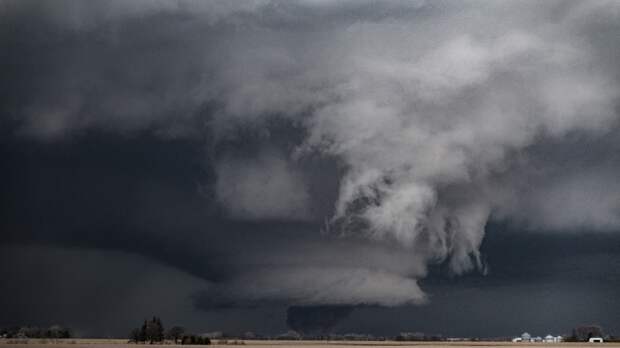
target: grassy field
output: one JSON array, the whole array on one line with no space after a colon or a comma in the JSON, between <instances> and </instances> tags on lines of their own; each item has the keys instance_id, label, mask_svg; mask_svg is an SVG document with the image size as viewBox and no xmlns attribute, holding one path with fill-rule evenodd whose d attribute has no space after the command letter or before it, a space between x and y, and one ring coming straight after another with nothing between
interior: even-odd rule
<instances>
[{"instance_id":1,"label":"grassy field","mask_svg":"<svg viewBox=\"0 0 620 348\"><path fill-rule=\"evenodd\" d=\"M594 347L599 346L620 348L620 343L589 344L585 343L520 343L498 342L425 342L365 341L267 341L263 340L257 341L250 340L240 341L244 344L219 344L219 340L213 340L213 344L207 347L230 348L238 347L249 348L264 348L268 347L289 348L301 348L305 347L324 348L369 347L408 347L421 348L466 347L549 347ZM25 347L32 348L36 347L47 348L53 347L60 348L73 348L77 347L100 348L170 347L177 347L176 345L169 344L163 345L143 345L129 344L123 339L78 339L56 340L39 340L35 339L19 340L8 339L4 340L0 339L0 347ZM180 347L192 347L187 345L182 346L178 345ZM206 346L193 346L197 348Z\"/></svg>"}]
</instances>

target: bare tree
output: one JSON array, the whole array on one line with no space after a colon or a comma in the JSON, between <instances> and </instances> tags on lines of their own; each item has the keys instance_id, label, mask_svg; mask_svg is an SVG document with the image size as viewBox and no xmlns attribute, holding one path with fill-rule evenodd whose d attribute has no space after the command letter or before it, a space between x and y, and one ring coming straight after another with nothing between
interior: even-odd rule
<instances>
[{"instance_id":1,"label":"bare tree","mask_svg":"<svg viewBox=\"0 0 620 348\"><path fill-rule=\"evenodd\" d=\"M572 334L573 338L577 341L588 341L592 337L602 337L603 335L602 328L598 326L594 325L588 326L581 326L574 328Z\"/></svg>"},{"instance_id":2,"label":"bare tree","mask_svg":"<svg viewBox=\"0 0 620 348\"><path fill-rule=\"evenodd\" d=\"M154 342L162 342L164 338L164 329L160 319L154 316L152 319L146 322L146 327L145 331L146 335L146 341L147 339L151 345Z\"/></svg>"},{"instance_id":3,"label":"bare tree","mask_svg":"<svg viewBox=\"0 0 620 348\"><path fill-rule=\"evenodd\" d=\"M178 340L183 337L184 332L185 334L185 329L182 327L178 326L174 326L168 330L167 336L168 338L174 340L175 344L178 343Z\"/></svg>"},{"instance_id":4,"label":"bare tree","mask_svg":"<svg viewBox=\"0 0 620 348\"><path fill-rule=\"evenodd\" d=\"M137 328L135 328L130 332L129 337L130 342L137 343L141 341L141 330Z\"/></svg>"}]
</instances>

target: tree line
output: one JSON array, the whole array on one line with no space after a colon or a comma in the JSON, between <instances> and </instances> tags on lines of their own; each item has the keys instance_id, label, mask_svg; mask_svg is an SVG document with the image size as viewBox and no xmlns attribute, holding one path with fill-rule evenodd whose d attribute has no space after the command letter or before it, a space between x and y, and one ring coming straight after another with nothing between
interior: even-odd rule
<instances>
[{"instance_id":1,"label":"tree line","mask_svg":"<svg viewBox=\"0 0 620 348\"><path fill-rule=\"evenodd\" d=\"M173 326L166 332L161 320L159 317L154 316L151 320L144 320L143 324L138 328L135 328L130 332L129 337L130 342L135 343L147 343L151 344L156 343L162 343L166 340L170 340L177 344L207 345L211 343L209 338L186 333L184 328L179 326Z\"/></svg>"},{"instance_id":2,"label":"tree line","mask_svg":"<svg viewBox=\"0 0 620 348\"><path fill-rule=\"evenodd\" d=\"M603 328L597 325L587 325L583 326L579 326L574 328L570 336L565 337L565 342L588 342L589 339L593 337L599 337L603 338L607 342L620 342L620 337L609 334L605 334Z\"/></svg>"},{"instance_id":3,"label":"tree line","mask_svg":"<svg viewBox=\"0 0 620 348\"><path fill-rule=\"evenodd\" d=\"M0 329L0 337L7 338L43 338L56 339L71 338L72 334L70 329L63 327L59 325L53 325L47 328L41 328L37 326L17 326L6 328Z\"/></svg>"}]
</instances>

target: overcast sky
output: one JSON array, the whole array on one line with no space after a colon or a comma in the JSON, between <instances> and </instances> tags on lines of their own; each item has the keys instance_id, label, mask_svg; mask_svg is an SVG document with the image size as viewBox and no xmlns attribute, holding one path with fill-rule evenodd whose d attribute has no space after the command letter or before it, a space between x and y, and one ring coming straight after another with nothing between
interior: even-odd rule
<instances>
[{"instance_id":1,"label":"overcast sky","mask_svg":"<svg viewBox=\"0 0 620 348\"><path fill-rule=\"evenodd\" d=\"M79 335L125 335L145 317L159 314L166 325L179 324L196 331L281 333L319 312L334 319L329 330L390 335L411 331L464 336L515 335L525 330L536 335L567 333L578 324L601 324L607 332L620 335L620 107L620 3L612 1L523 1L519 2L431 1L70 1L0 1L0 247L0 325L71 325Z\"/></svg>"}]
</instances>

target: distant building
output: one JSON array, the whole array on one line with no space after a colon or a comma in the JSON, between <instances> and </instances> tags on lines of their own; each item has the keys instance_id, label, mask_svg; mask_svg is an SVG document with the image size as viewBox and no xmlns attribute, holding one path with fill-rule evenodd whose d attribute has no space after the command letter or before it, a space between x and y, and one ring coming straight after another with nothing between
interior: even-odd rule
<instances>
[{"instance_id":1,"label":"distant building","mask_svg":"<svg viewBox=\"0 0 620 348\"><path fill-rule=\"evenodd\" d=\"M548 343L559 343L563 341L563 337L561 336L555 336L548 334L550 335L545 336L545 337L543 340L543 342Z\"/></svg>"},{"instance_id":2,"label":"distant building","mask_svg":"<svg viewBox=\"0 0 620 348\"><path fill-rule=\"evenodd\" d=\"M590 338L589 338L588 342L591 343L603 343L604 341L602 337L592 337Z\"/></svg>"},{"instance_id":3,"label":"distant building","mask_svg":"<svg viewBox=\"0 0 620 348\"><path fill-rule=\"evenodd\" d=\"M513 337L512 342L536 342L555 343L562 342L563 340L562 336L554 336L550 334L549 334L543 338L539 336L533 337L529 334L530 333L525 332L519 337L514 338Z\"/></svg>"},{"instance_id":4,"label":"distant building","mask_svg":"<svg viewBox=\"0 0 620 348\"><path fill-rule=\"evenodd\" d=\"M224 333L220 331L215 331L217 332L211 332L200 334L199 336L204 338L215 339L219 339L224 337Z\"/></svg>"}]
</instances>

